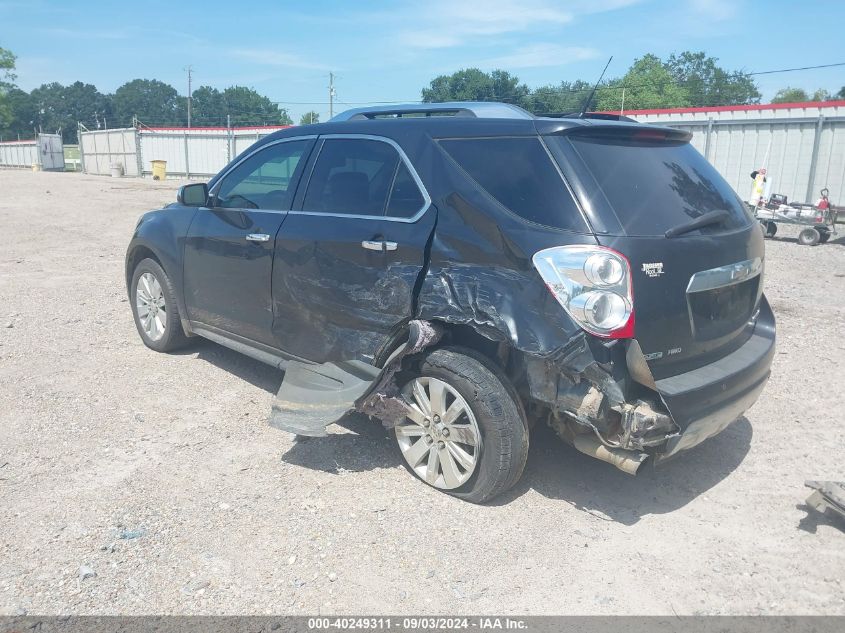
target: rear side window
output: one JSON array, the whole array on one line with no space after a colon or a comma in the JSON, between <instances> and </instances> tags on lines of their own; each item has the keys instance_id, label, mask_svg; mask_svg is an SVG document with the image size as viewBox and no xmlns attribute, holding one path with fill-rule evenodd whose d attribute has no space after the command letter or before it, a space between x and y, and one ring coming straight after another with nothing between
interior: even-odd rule
<instances>
[{"instance_id":1,"label":"rear side window","mask_svg":"<svg viewBox=\"0 0 845 633\"><path fill-rule=\"evenodd\" d=\"M740 228L747 225L749 221L742 204L735 192L702 155L685 141L656 140L652 137L621 136L572 136L567 139L559 137L552 142L569 142L587 167L618 218L627 236L651 236L662 235L669 229L686 223L708 212L726 209L730 214L722 224L701 227L699 233L710 234Z\"/></svg>"},{"instance_id":2,"label":"rear side window","mask_svg":"<svg viewBox=\"0 0 845 633\"><path fill-rule=\"evenodd\" d=\"M410 218L417 214L422 208L424 201L422 194L406 165L400 161L389 199L386 216L397 218Z\"/></svg>"},{"instance_id":3,"label":"rear side window","mask_svg":"<svg viewBox=\"0 0 845 633\"><path fill-rule=\"evenodd\" d=\"M587 228L573 199L550 157L537 137L522 138L502 138L441 140L440 145L490 196L513 213L529 221L548 226L572 231L585 232Z\"/></svg>"},{"instance_id":4,"label":"rear side window","mask_svg":"<svg viewBox=\"0 0 845 633\"><path fill-rule=\"evenodd\" d=\"M357 215L383 216L400 159L397 152L390 144L372 140L351 138L347 139L326 139L317 160L308 185L303 205L303 211L311 211Z\"/></svg>"}]
</instances>

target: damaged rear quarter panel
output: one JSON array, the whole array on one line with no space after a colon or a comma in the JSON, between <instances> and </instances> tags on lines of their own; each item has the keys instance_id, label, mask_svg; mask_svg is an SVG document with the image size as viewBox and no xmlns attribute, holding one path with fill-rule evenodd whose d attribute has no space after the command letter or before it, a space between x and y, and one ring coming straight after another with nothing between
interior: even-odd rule
<instances>
[{"instance_id":1,"label":"damaged rear quarter panel","mask_svg":"<svg viewBox=\"0 0 845 633\"><path fill-rule=\"evenodd\" d=\"M514 216L477 187L467 176L448 163L444 156L431 180L438 184L434 197L439 210L427 271L422 281L417 301L417 318L471 326L488 339L510 343L515 349L531 355L551 356L582 331L562 309L548 290L532 264L532 257L538 250L558 245L597 244L593 235L567 232L530 223Z\"/></svg>"}]
</instances>

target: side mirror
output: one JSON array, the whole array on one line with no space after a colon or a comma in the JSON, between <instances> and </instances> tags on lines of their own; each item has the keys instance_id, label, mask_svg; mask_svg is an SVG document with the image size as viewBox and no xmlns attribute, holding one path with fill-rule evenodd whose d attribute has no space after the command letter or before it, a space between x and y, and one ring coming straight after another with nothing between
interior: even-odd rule
<instances>
[{"instance_id":1,"label":"side mirror","mask_svg":"<svg viewBox=\"0 0 845 633\"><path fill-rule=\"evenodd\" d=\"M184 185L179 188L177 192L177 202L184 206L199 207L206 206L208 199L208 187L206 183L191 183L193 184Z\"/></svg>"}]
</instances>

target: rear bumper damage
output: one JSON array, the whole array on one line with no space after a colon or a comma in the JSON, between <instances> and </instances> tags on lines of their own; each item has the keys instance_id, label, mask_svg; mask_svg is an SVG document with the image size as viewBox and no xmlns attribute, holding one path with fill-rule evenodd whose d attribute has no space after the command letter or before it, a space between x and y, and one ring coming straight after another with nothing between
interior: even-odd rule
<instances>
[{"instance_id":1,"label":"rear bumper damage","mask_svg":"<svg viewBox=\"0 0 845 633\"><path fill-rule=\"evenodd\" d=\"M774 317L768 304L763 297L752 335L741 347L720 359L695 370L654 381L636 340L629 341L624 360L625 372L599 362L582 376L591 377L585 382L568 367L558 367L559 373L545 378L546 383L555 382L558 390L554 398L540 398L552 407L549 424L580 451L613 464L632 475L649 456L658 464L716 435L737 419L757 401L768 379L775 350L775 328ZM614 373L617 377L614 390L606 388ZM537 384L532 384L532 395L538 396ZM604 375L604 384L594 377Z\"/></svg>"}]
</instances>

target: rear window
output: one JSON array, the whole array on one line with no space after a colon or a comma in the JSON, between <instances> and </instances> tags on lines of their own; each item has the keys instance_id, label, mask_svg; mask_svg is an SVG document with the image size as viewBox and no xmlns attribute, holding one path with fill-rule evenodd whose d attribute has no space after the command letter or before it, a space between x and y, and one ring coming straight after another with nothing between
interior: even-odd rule
<instances>
[{"instance_id":1,"label":"rear window","mask_svg":"<svg viewBox=\"0 0 845 633\"><path fill-rule=\"evenodd\" d=\"M570 143L587 167L618 218L627 235L651 236L664 234L668 229L684 224L708 212L725 209L731 214L722 223L697 229L699 233L717 233L746 226L749 221L742 203L734 191L702 155L687 142L612 136L573 136L555 140Z\"/></svg>"},{"instance_id":2,"label":"rear window","mask_svg":"<svg viewBox=\"0 0 845 633\"><path fill-rule=\"evenodd\" d=\"M439 141L441 146L469 176L495 200L513 213L532 222L561 229L584 232L587 228L573 199L549 155L537 137L522 138L501 138L446 140Z\"/></svg>"}]
</instances>

